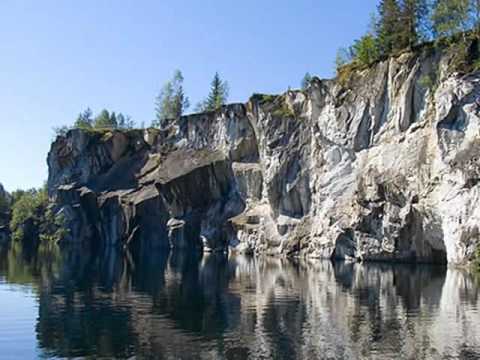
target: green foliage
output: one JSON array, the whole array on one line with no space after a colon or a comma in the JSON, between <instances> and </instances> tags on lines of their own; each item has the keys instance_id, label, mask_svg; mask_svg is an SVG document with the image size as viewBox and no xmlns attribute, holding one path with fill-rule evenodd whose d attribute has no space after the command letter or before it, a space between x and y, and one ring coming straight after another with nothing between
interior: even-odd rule
<instances>
[{"instance_id":1,"label":"green foliage","mask_svg":"<svg viewBox=\"0 0 480 360\"><path fill-rule=\"evenodd\" d=\"M256 93L252 95L251 100L256 101L261 105L274 102L278 97L278 95L264 94L263 94Z\"/></svg>"},{"instance_id":2,"label":"green foliage","mask_svg":"<svg viewBox=\"0 0 480 360\"><path fill-rule=\"evenodd\" d=\"M108 110L104 109L103 109L98 116L94 119L93 126L94 128L103 129L114 129L118 127L115 111L110 114Z\"/></svg>"},{"instance_id":3,"label":"green foliage","mask_svg":"<svg viewBox=\"0 0 480 360\"><path fill-rule=\"evenodd\" d=\"M301 88L302 90L306 90L309 86L312 80L312 77L310 73L308 71L304 76L301 81Z\"/></svg>"},{"instance_id":4,"label":"green foliage","mask_svg":"<svg viewBox=\"0 0 480 360\"><path fill-rule=\"evenodd\" d=\"M351 78L352 78L356 70L358 70L358 66L354 63L351 63L338 68L337 69L337 82L343 87L347 87Z\"/></svg>"},{"instance_id":5,"label":"green foliage","mask_svg":"<svg viewBox=\"0 0 480 360\"><path fill-rule=\"evenodd\" d=\"M51 208L47 208L45 213L44 218L40 226L40 232L39 237L41 241L56 242L65 238L69 233L65 225L65 218L63 214L55 214Z\"/></svg>"},{"instance_id":6,"label":"green foliage","mask_svg":"<svg viewBox=\"0 0 480 360\"><path fill-rule=\"evenodd\" d=\"M87 109L79 114L74 124L75 129L76 128L89 129L93 127L93 121L92 116L93 116L92 112L90 108L87 108Z\"/></svg>"},{"instance_id":7,"label":"green foliage","mask_svg":"<svg viewBox=\"0 0 480 360\"><path fill-rule=\"evenodd\" d=\"M378 44L381 54L389 54L401 47L400 37L401 27L401 9L397 0L382 0L378 6L379 20L377 27Z\"/></svg>"},{"instance_id":8,"label":"green foliage","mask_svg":"<svg viewBox=\"0 0 480 360\"><path fill-rule=\"evenodd\" d=\"M375 37L369 34L362 37L361 39L356 41L353 47L355 55L355 60L359 62L362 65L368 65L378 60L379 58L379 51Z\"/></svg>"},{"instance_id":9,"label":"green foliage","mask_svg":"<svg viewBox=\"0 0 480 360\"><path fill-rule=\"evenodd\" d=\"M229 93L229 87L228 82L221 79L219 74L216 72L210 86L210 91L206 99L197 105L196 108L197 112L213 111L217 110L227 102Z\"/></svg>"},{"instance_id":10,"label":"green foliage","mask_svg":"<svg viewBox=\"0 0 480 360\"><path fill-rule=\"evenodd\" d=\"M424 75L419 79L418 84L425 89L430 91L430 95L434 94L437 88L438 84L437 78L438 76L436 71L433 71L429 73Z\"/></svg>"},{"instance_id":11,"label":"green foliage","mask_svg":"<svg viewBox=\"0 0 480 360\"><path fill-rule=\"evenodd\" d=\"M275 109L274 110L272 113L273 116L278 117L295 117L295 113L294 112L288 105L285 101L282 101L281 105Z\"/></svg>"},{"instance_id":12,"label":"green foliage","mask_svg":"<svg viewBox=\"0 0 480 360\"><path fill-rule=\"evenodd\" d=\"M45 191L41 190L32 189L15 195L12 207L12 216L10 226L14 240L19 240L23 238L24 234L24 227L27 221L35 222L39 222L43 212L45 211L48 203L48 197Z\"/></svg>"},{"instance_id":13,"label":"green foliage","mask_svg":"<svg viewBox=\"0 0 480 360\"><path fill-rule=\"evenodd\" d=\"M56 127L53 129L56 136L65 136L71 129L80 129L94 132L115 129L128 130L135 127L135 123L130 116L119 113L118 114L113 111L110 113L107 109L103 109L94 119L93 114L90 108L87 108L86 110L80 113L72 126L66 126Z\"/></svg>"},{"instance_id":14,"label":"green foliage","mask_svg":"<svg viewBox=\"0 0 480 360\"><path fill-rule=\"evenodd\" d=\"M429 75L425 75L421 77L418 82L420 86L427 90L433 88L434 84L434 82L431 76Z\"/></svg>"},{"instance_id":15,"label":"green foliage","mask_svg":"<svg viewBox=\"0 0 480 360\"><path fill-rule=\"evenodd\" d=\"M469 45L464 41L459 41L457 42L452 42L449 46L448 53L450 54L451 58L449 65L449 70L452 71L468 72L470 63L469 54Z\"/></svg>"},{"instance_id":16,"label":"green foliage","mask_svg":"<svg viewBox=\"0 0 480 360\"><path fill-rule=\"evenodd\" d=\"M337 54L336 61L337 74L344 76L347 72L339 70L347 65L354 63L358 66L365 66L401 50L416 45L420 41L428 39L430 30L429 15L430 8L426 0L381 0L378 6L378 14L372 14L371 21L368 32L358 40L350 47L340 49ZM348 70L353 69L349 66Z\"/></svg>"},{"instance_id":17,"label":"green foliage","mask_svg":"<svg viewBox=\"0 0 480 360\"><path fill-rule=\"evenodd\" d=\"M265 108L262 109L266 112L270 112L273 116L278 117L295 117L295 112L290 108L285 100L285 96L277 95L263 94L259 94L257 93L252 95L251 100L252 101L256 102Z\"/></svg>"},{"instance_id":18,"label":"green foliage","mask_svg":"<svg viewBox=\"0 0 480 360\"><path fill-rule=\"evenodd\" d=\"M437 37L450 37L457 33L467 31L470 23L470 0L437 0L434 6L432 16L433 29Z\"/></svg>"},{"instance_id":19,"label":"green foliage","mask_svg":"<svg viewBox=\"0 0 480 360\"><path fill-rule=\"evenodd\" d=\"M155 110L156 114L156 118L152 124L152 126L157 127L161 125L166 119L176 119L183 115L190 105L188 97L186 97L183 86L184 77L179 69L174 72L173 78L165 83L159 95L157 96L155 104L156 104Z\"/></svg>"},{"instance_id":20,"label":"green foliage","mask_svg":"<svg viewBox=\"0 0 480 360\"><path fill-rule=\"evenodd\" d=\"M429 13L430 9L427 0L403 0L400 5L401 9L399 40L400 42L400 48L408 47L412 47L420 41L425 41L430 37L431 27L429 19Z\"/></svg>"},{"instance_id":21,"label":"green foliage","mask_svg":"<svg viewBox=\"0 0 480 360\"><path fill-rule=\"evenodd\" d=\"M466 33L459 33L443 41L439 42L439 46L442 46L448 58L448 72L469 73L480 70L480 41L479 34L475 32L468 32Z\"/></svg>"},{"instance_id":22,"label":"green foliage","mask_svg":"<svg viewBox=\"0 0 480 360\"><path fill-rule=\"evenodd\" d=\"M296 115L293 109L287 104L285 96L280 96L276 97L273 103L271 103L270 111L273 116L276 117L288 118L292 118L296 117Z\"/></svg>"},{"instance_id":23,"label":"green foliage","mask_svg":"<svg viewBox=\"0 0 480 360\"><path fill-rule=\"evenodd\" d=\"M64 227L64 220L62 216L55 215L49 207L49 200L46 187L39 189L32 189L25 191L17 191L12 194L12 206L10 226L13 240L16 241L22 240L25 236L38 236L42 239L56 240L60 240L67 232Z\"/></svg>"}]
</instances>

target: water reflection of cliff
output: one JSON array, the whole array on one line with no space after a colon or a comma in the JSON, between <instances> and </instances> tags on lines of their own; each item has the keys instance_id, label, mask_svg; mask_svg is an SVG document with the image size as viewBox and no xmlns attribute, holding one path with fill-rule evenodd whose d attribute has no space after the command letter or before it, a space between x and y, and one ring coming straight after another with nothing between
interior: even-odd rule
<instances>
[{"instance_id":1,"label":"water reflection of cliff","mask_svg":"<svg viewBox=\"0 0 480 360\"><path fill-rule=\"evenodd\" d=\"M77 251L66 251L41 259L11 250L0 260L0 273L6 274L8 281L30 282L38 289L39 307L37 334L39 348L47 355L71 357L88 355L126 357L136 354L162 359L218 359L271 358L288 359L363 358L367 359L480 358L480 305L478 288L470 275L456 270L447 270L442 267L344 264L333 264L329 262L299 263L270 259L226 258L219 256L193 257L153 254L147 257L124 254L95 255Z\"/></svg>"}]
</instances>

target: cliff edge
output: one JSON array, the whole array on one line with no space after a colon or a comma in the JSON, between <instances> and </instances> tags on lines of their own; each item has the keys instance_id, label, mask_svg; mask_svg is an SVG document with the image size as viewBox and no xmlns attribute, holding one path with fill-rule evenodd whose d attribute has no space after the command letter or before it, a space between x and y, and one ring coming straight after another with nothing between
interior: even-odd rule
<instances>
[{"instance_id":1,"label":"cliff edge","mask_svg":"<svg viewBox=\"0 0 480 360\"><path fill-rule=\"evenodd\" d=\"M340 80L313 80L306 91L291 91L279 96L255 95L245 104L228 105L216 112L197 114L170 121L163 129L97 131L73 130L55 140L48 155L50 195L65 218L71 233L65 241L148 249L154 247L227 251L348 259L425 262L465 263L471 259L479 242L480 208L480 110L477 100L480 95L480 74L452 74L447 71L449 59L437 50L422 49L385 60Z\"/></svg>"}]
</instances>

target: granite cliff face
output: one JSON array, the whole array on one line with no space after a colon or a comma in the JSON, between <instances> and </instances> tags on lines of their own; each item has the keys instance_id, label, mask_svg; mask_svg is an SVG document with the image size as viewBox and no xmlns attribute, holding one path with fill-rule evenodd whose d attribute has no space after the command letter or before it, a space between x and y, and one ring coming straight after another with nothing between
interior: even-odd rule
<instances>
[{"instance_id":1,"label":"granite cliff face","mask_svg":"<svg viewBox=\"0 0 480 360\"><path fill-rule=\"evenodd\" d=\"M126 131L91 131L73 130L54 142L48 157L50 194L67 220L71 242L117 245L146 249L154 247L244 252L348 259L464 263L470 260L479 242L480 208L480 110L475 100L480 96L480 73L464 76L447 72L449 58L436 51L423 50L389 59L340 81L315 79L306 91L290 91L280 96L255 95L245 104L228 105L216 112L188 116L169 122L165 128ZM428 86L426 79L435 79L436 86Z\"/></svg>"}]
</instances>

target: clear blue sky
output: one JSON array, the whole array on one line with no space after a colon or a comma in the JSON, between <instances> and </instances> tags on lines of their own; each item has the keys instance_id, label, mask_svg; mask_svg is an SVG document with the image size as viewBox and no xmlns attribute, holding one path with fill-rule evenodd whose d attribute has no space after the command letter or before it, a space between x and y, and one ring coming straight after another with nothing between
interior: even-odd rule
<instances>
[{"instance_id":1,"label":"clear blue sky","mask_svg":"<svg viewBox=\"0 0 480 360\"><path fill-rule=\"evenodd\" d=\"M230 84L232 102L244 102L254 92L281 93L289 86L296 87L306 71L321 77L332 77L337 47L349 44L364 33L369 21L369 14L375 10L377 0L273 0L203 1L161 0L114 1L88 0L0 0L0 180L8 190L40 186L47 177L46 157L53 135L52 127L72 123L79 112L88 106L95 112L105 108L129 114L139 123L149 124L153 117L154 99L164 81L178 68L184 73L186 90L193 105L206 94L214 72L218 71Z\"/></svg>"}]
</instances>

